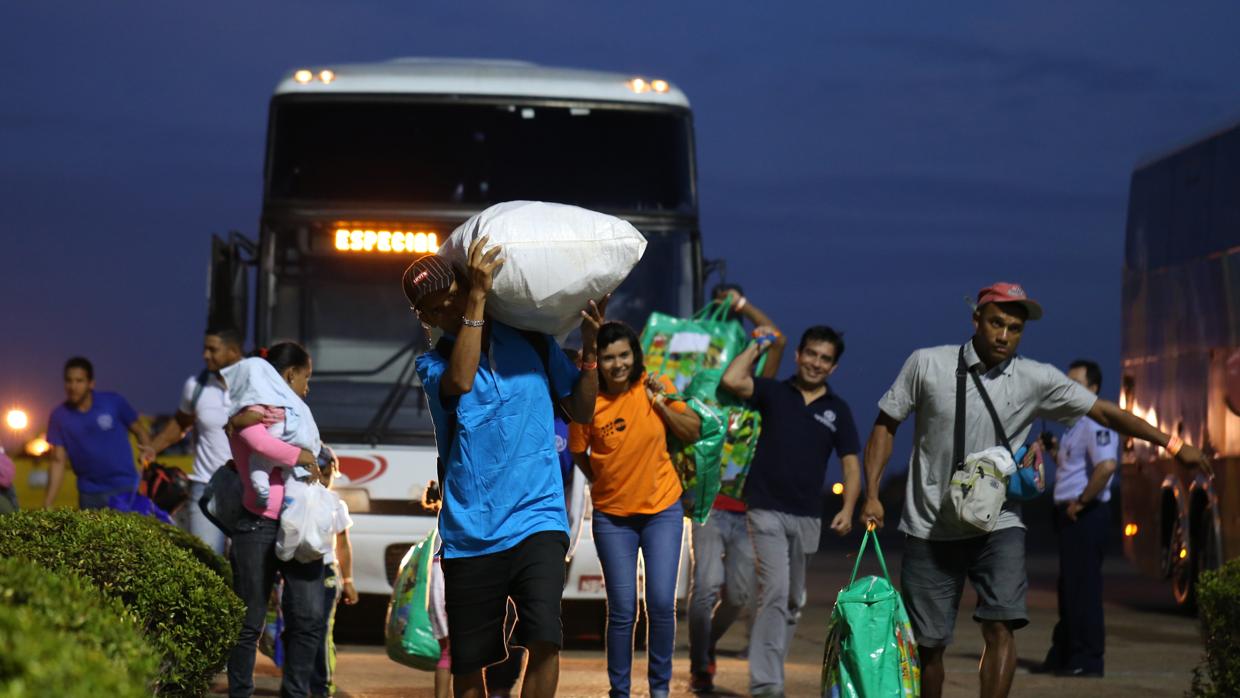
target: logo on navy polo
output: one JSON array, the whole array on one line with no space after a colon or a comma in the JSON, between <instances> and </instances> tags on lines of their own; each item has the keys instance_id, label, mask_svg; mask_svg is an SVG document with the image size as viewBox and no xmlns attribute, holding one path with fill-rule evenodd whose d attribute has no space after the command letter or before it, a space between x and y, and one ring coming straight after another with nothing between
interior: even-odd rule
<instances>
[{"instance_id":1,"label":"logo on navy polo","mask_svg":"<svg viewBox=\"0 0 1240 698\"><path fill-rule=\"evenodd\" d=\"M815 414L814 418L828 428L834 432L837 431L836 423L837 417L836 413L833 410L829 409L819 414Z\"/></svg>"},{"instance_id":2,"label":"logo on navy polo","mask_svg":"<svg viewBox=\"0 0 1240 698\"><path fill-rule=\"evenodd\" d=\"M110 431L114 425L114 421L112 415L104 413L99 415L97 418L97 424L100 429L104 431Z\"/></svg>"},{"instance_id":3,"label":"logo on navy polo","mask_svg":"<svg viewBox=\"0 0 1240 698\"><path fill-rule=\"evenodd\" d=\"M1100 430L1096 432L1096 444L1101 447L1108 446L1111 442L1111 434L1109 430Z\"/></svg>"},{"instance_id":4,"label":"logo on navy polo","mask_svg":"<svg viewBox=\"0 0 1240 698\"><path fill-rule=\"evenodd\" d=\"M557 453L561 453L565 451L567 446L567 442L565 438L558 434L555 437L555 449Z\"/></svg>"}]
</instances>

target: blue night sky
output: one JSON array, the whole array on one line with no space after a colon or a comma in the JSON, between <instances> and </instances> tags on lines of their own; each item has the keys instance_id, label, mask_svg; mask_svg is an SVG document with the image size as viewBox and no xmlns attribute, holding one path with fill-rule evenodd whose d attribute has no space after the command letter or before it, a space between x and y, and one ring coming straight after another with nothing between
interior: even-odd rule
<instances>
[{"instance_id":1,"label":"blue night sky","mask_svg":"<svg viewBox=\"0 0 1240 698\"><path fill-rule=\"evenodd\" d=\"M535 1L479 3L356 2L72 3L49 0L0 7L0 218L3 339L0 343L0 406L30 405L39 424L61 396L60 367L67 356L82 353L95 360L99 388L120 390L143 412L170 412L185 376L196 372L205 313L205 273L211 232L256 231L267 102L279 77L290 68L414 55L504 58L666 77L688 93L696 113L702 227L707 256L727 258L729 274L792 335L820 321L845 330L849 348L833 382L867 430L880 396L911 349L963 340L972 332L963 297L996 278L1018 280L1047 307L1047 318L1027 331L1024 354L1061 365L1080 355L1101 361L1113 396L1118 368L1120 280L1127 183L1134 163L1240 117L1240 3L895 3L849 8L828 3L634 2L602 4Z\"/></svg>"}]
</instances>

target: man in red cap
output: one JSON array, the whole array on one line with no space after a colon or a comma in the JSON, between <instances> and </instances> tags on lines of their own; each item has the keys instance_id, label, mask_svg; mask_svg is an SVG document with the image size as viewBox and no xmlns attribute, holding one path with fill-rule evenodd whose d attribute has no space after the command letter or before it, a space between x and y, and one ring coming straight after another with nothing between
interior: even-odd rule
<instances>
[{"instance_id":1,"label":"man in red cap","mask_svg":"<svg viewBox=\"0 0 1240 698\"><path fill-rule=\"evenodd\" d=\"M1026 605L1025 532L1017 503L1006 501L990 533L963 522L951 506L950 487L953 471L963 465L966 456L1005 443L1017 448L1026 441L1036 419L1047 418L1069 425L1086 415L1102 426L1163 447L1185 465L1209 467L1202 452L1100 398L1052 366L1016 354L1027 321L1042 318L1042 308L1016 283L996 283L979 291L973 315L974 336L961 346L949 345L915 350L879 404L880 412L865 448L864 461L868 488L861 519L882 527L885 512L878 498L879 487L899 423L915 412L915 432L900 530L907 534L900 583L920 652L922 697L941 697L944 677L943 653L951 641L965 579L971 582L979 598L973 617L981 626L986 646L980 667L980 695L990 698L1009 695L1016 663L1014 631L1028 624ZM988 396L994 408L993 417L982 395Z\"/></svg>"}]
</instances>

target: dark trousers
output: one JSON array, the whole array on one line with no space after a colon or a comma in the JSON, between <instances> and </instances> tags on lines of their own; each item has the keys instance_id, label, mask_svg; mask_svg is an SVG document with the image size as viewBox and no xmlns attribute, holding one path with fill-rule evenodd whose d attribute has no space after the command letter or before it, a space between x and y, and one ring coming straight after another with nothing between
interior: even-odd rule
<instances>
[{"instance_id":1,"label":"dark trousers","mask_svg":"<svg viewBox=\"0 0 1240 698\"><path fill-rule=\"evenodd\" d=\"M315 660L311 686L312 696L330 695L336 659L333 635L334 629L334 616L342 590L342 586L334 565L325 565L324 577L321 590L323 607L323 636L319 642Z\"/></svg>"},{"instance_id":2,"label":"dark trousers","mask_svg":"<svg viewBox=\"0 0 1240 698\"><path fill-rule=\"evenodd\" d=\"M265 625L267 606L277 570L281 573L284 583L282 610L286 626L282 639L285 651L281 696L285 698L304 698L308 696L318 647L323 636L324 600L322 559L307 563L278 560L274 550L278 526L276 521L251 515L239 523L232 539L231 555L234 578L234 590L246 608L240 635L228 658L227 669L230 698L249 698L254 692L253 674L257 643Z\"/></svg>"},{"instance_id":3,"label":"dark trousers","mask_svg":"<svg viewBox=\"0 0 1240 698\"><path fill-rule=\"evenodd\" d=\"M1109 523L1109 508L1107 502L1093 502L1079 513L1075 522L1069 519L1064 506L1056 506L1055 521L1060 561L1060 572L1058 586L1058 622L1053 631L1052 647L1047 657L1047 667L1056 670L1102 672L1104 668L1105 631L1102 592L1102 566Z\"/></svg>"}]
</instances>

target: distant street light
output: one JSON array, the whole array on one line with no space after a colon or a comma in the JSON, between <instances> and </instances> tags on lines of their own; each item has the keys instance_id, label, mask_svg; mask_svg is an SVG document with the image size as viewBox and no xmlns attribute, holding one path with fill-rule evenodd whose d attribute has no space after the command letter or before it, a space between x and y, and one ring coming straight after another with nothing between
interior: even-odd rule
<instances>
[{"instance_id":1,"label":"distant street light","mask_svg":"<svg viewBox=\"0 0 1240 698\"><path fill-rule=\"evenodd\" d=\"M16 432L24 431L29 425L29 418L26 412L20 409L15 408L8 411L5 417L5 421L8 428Z\"/></svg>"}]
</instances>

